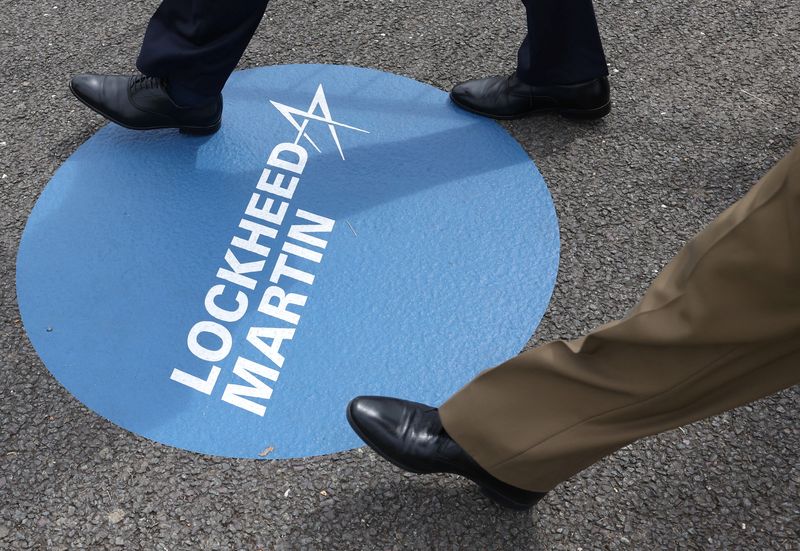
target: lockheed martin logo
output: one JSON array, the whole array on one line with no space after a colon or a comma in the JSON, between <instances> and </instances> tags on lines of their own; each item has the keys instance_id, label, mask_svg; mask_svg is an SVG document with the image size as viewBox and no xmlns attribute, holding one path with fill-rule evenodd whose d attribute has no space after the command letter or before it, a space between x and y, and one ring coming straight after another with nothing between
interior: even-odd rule
<instances>
[{"instance_id":1,"label":"lockheed martin logo","mask_svg":"<svg viewBox=\"0 0 800 551\"><path fill-rule=\"evenodd\" d=\"M368 131L333 120L322 84L320 84L311 103L306 111L292 107L270 100L270 102L292 125L299 132L294 142L296 145L301 138L305 138L317 152L322 152L306 131L309 121L319 121L325 123L328 127L342 159L345 159L337 131L338 127L365 133L369 133ZM295 116L301 117L299 123ZM319 109L319 114L315 113Z\"/></svg>"}]
</instances>

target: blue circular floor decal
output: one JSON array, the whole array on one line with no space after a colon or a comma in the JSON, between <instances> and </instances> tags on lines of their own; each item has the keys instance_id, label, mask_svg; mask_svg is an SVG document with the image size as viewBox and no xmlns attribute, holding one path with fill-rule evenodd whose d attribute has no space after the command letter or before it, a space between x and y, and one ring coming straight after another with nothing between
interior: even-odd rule
<instances>
[{"instance_id":1,"label":"blue circular floor decal","mask_svg":"<svg viewBox=\"0 0 800 551\"><path fill-rule=\"evenodd\" d=\"M155 441L198 452L235 457L287 458L333 453L362 445L346 424L346 403L358 394L391 395L437 405L479 372L519 352L535 329L549 301L557 270L559 245L557 218L546 185L526 153L498 124L455 108L441 90L400 76L353 67L296 64L235 72L226 87L223 129L209 137L189 137L173 131L135 132L110 124L81 146L54 175L32 212L19 249L17 283L20 308L29 337L49 370L79 401L116 424Z\"/></svg>"}]
</instances>

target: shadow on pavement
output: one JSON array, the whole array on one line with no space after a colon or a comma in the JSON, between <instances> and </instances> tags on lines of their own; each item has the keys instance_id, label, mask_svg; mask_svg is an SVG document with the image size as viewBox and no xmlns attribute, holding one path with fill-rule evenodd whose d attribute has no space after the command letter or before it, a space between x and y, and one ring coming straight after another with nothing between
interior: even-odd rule
<instances>
[{"instance_id":1,"label":"shadow on pavement","mask_svg":"<svg viewBox=\"0 0 800 551\"><path fill-rule=\"evenodd\" d=\"M507 550L540 549L533 512L519 512L500 508L482 496L475 485L457 477L445 475L418 476L402 473L379 480L373 487L348 495L337 494L321 500L318 507L303 513L295 521L286 540L294 545L302 544L303 536L317 530L321 532L315 539L329 542L333 546L345 543L352 549L400 549L463 550L485 548L487 541L492 541L491 550ZM344 538L360 538L350 542Z\"/></svg>"}]
</instances>

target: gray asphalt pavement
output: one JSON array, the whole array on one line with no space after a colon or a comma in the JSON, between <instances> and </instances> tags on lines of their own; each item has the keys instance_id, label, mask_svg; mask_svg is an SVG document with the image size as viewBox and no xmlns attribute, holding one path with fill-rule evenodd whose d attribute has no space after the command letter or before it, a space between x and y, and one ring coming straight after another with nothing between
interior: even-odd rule
<instances>
[{"instance_id":1,"label":"gray asphalt pavement","mask_svg":"<svg viewBox=\"0 0 800 551\"><path fill-rule=\"evenodd\" d=\"M800 549L800 391L798 387L718 417L633 444L556 488L532 513L507 512L487 503L471 485L450 476L417 477L402 473L364 449L313 459L266 462L210 458L158 445L116 427L86 409L56 382L34 352L22 329L15 294L15 254L28 214L56 168L104 123L70 96L66 84L74 72L131 72L145 24L157 1L0 0L0 375L0 549L421 549L573 549ZM623 314L683 243L738 197L792 146L800 131L800 4L795 0L603 0L596 6L610 65L615 109L600 123L576 123L549 116L505 124L535 160L549 184L560 217L563 245L560 273L549 312L528 346L557 337L572 337ZM447 89L460 80L513 70L516 47L524 33L522 5L513 0L407 0L330 2L274 0L241 66L307 62L353 64L395 72Z\"/></svg>"}]
</instances>

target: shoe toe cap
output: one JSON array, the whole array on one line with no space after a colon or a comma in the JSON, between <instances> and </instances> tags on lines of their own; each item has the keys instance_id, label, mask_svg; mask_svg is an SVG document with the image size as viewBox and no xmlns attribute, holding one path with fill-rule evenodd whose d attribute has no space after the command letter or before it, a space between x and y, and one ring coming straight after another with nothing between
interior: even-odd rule
<instances>
[{"instance_id":1,"label":"shoe toe cap","mask_svg":"<svg viewBox=\"0 0 800 551\"><path fill-rule=\"evenodd\" d=\"M482 80L472 80L457 84L452 89L450 93L451 99L457 103L468 105L474 104L481 95L481 91L483 83Z\"/></svg>"},{"instance_id":2,"label":"shoe toe cap","mask_svg":"<svg viewBox=\"0 0 800 551\"><path fill-rule=\"evenodd\" d=\"M506 79L502 77L490 77L479 79L471 80L458 84L451 89L450 98L457 104L468 109L481 111L492 107L497 100L498 91L500 86Z\"/></svg>"},{"instance_id":3,"label":"shoe toe cap","mask_svg":"<svg viewBox=\"0 0 800 551\"><path fill-rule=\"evenodd\" d=\"M457 84L452 88L451 92L451 96L460 98L463 97L471 96L469 82L463 82L458 84Z\"/></svg>"},{"instance_id":4,"label":"shoe toe cap","mask_svg":"<svg viewBox=\"0 0 800 551\"><path fill-rule=\"evenodd\" d=\"M84 100L94 101L99 99L102 89L102 77L98 75L86 74L81 74L73 77L70 82L70 88L75 95Z\"/></svg>"},{"instance_id":5,"label":"shoe toe cap","mask_svg":"<svg viewBox=\"0 0 800 551\"><path fill-rule=\"evenodd\" d=\"M377 396L361 396L354 399L349 403L347 411L348 421L359 436L369 444L381 447L392 446L401 435L405 432L411 415L417 410L428 406L394 398Z\"/></svg>"},{"instance_id":6,"label":"shoe toe cap","mask_svg":"<svg viewBox=\"0 0 800 551\"><path fill-rule=\"evenodd\" d=\"M369 438L371 434L378 432L380 428L385 427L388 421L387 417L391 417L391 412L386 410L391 400L383 397L371 396L359 396L349 403L347 412L349 421L360 436Z\"/></svg>"}]
</instances>

